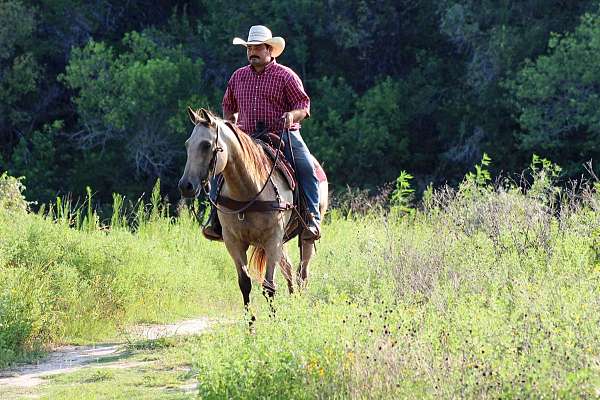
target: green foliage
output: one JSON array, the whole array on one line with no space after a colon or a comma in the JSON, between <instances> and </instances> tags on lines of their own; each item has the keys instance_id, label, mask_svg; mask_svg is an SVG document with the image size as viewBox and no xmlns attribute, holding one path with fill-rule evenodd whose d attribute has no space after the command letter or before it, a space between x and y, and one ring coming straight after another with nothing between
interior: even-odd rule
<instances>
[{"instance_id":1,"label":"green foliage","mask_svg":"<svg viewBox=\"0 0 600 400\"><path fill-rule=\"evenodd\" d=\"M547 159L538 156L534 154L530 165L530 170L534 181L528 191L528 195L536 197L545 203L550 203L555 200L556 196L560 194L560 188L554 185L562 170L561 167Z\"/></svg>"},{"instance_id":2,"label":"green foliage","mask_svg":"<svg viewBox=\"0 0 600 400\"><path fill-rule=\"evenodd\" d=\"M458 190L469 196L473 196L490 191L491 175L488 168L491 164L491 159L485 152L479 164L475 164L475 172L468 172L465 177Z\"/></svg>"},{"instance_id":3,"label":"green foliage","mask_svg":"<svg viewBox=\"0 0 600 400\"><path fill-rule=\"evenodd\" d=\"M258 290L253 290L251 311L257 315L253 333L248 331L234 268L224 246L199 239L197 223L183 214L176 222L165 216L153 217L149 206L142 204L143 215L135 233L122 228L70 229L67 223L27 213L16 217L0 210L0 305L6 317L0 316L0 338L5 362L39 343L105 336L117 325L134 321L163 319L177 311L223 315L233 308L233 322L188 341L183 350L171 341L130 345L130 350L180 351L198 380L198 394L204 398L478 398L482 397L533 398L593 398L599 381L594 369L600 346L597 327L600 322L598 252L598 200L592 187L588 196L573 195L567 199L571 206L547 202L531 189L525 193L509 181L490 188L489 157L484 157L468 184L483 189L476 194L449 188L430 189L429 201L439 207L417 208L412 218L396 218L374 211L361 218L346 219L333 212L311 268L310 286L300 295L287 295L280 275L274 317ZM59 379L71 384L61 396L98 397L99 386L71 385L77 376L81 384L108 381L117 386L121 372L107 373L92 372ZM168 378L152 373L127 384L133 394L141 386L164 387ZM536 156L532 161L533 176L559 174L555 164Z\"/></svg>"},{"instance_id":4,"label":"green foliage","mask_svg":"<svg viewBox=\"0 0 600 400\"><path fill-rule=\"evenodd\" d=\"M352 153L348 154L350 158L349 162L354 166L354 171L359 170L363 177L375 178L380 173L386 181L391 174L395 175L394 166L408 157L407 147L408 143L406 130L407 116L401 106L404 89L401 83L388 78L367 91L357 102L354 117L348 121L346 128L351 134L347 140L354 144Z\"/></svg>"},{"instance_id":5,"label":"green foliage","mask_svg":"<svg viewBox=\"0 0 600 400\"><path fill-rule=\"evenodd\" d=\"M23 178L15 178L7 174L7 172L3 172L0 176L0 209L4 209L16 211L26 211L28 207L28 203L25 199L23 192L25 191L25 187L22 182Z\"/></svg>"},{"instance_id":6,"label":"green foliage","mask_svg":"<svg viewBox=\"0 0 600 400\"><path fill-rule=\"evenodd\" d=\"M54 196L54 192L51 187L56 187L58 177L55 165L59 158L56 152L56 147L55 143L64 126L63 121L56 121L51 124L44 126L41 131L35 131L30 134L23 136L14 150L11 160L10 169L12 174L27 177L28 188L27 193L28 197L36 199L43 202L49 202Z\"/></svg>"},{"instance_id":7,"label":"green foliage","mask_svg":"<svg viewBox=\"0 0 600 400\"><path fill-rule=\"evenodd\" d=\"M3 1L0 5L0 60L8 60L23 43L30 39L31 35L35 28L35 19L33 14L29 11L27 6L20 1Z\"/></svg>"},{"instance_id":8,"label":"green foliage","mask_svg":"<svg viewBox=\"0 0 600 400\"><path fill-rule=\"evenodd\" d=\"M411 207L411 202L413 199L414 190L411 186L410 182L414 177L405 171L402 171L396 180L396 185L394 190L391 195L390 200L391 205L398 208L401 211L407 213L413 213L415 209Z\"/></svg>"},{"instance_id":9,"label":"green foliage","mask_svg":"<svg viewBox=\"0 0 600 400\"><path fill-rule=\"evenodd\" d=\"M307 135L309 143L314 140L316 154L322 155L325 164L337 176L343 176L343 181L354 183L366 180L375 183L381 183L396 178L400 164L408 160L407 113L402 107L403 101L404 84L387 78L369 90L362 96L357 98L349 86L342 80L334 81L326 79L322 81L326 95L324 103L318 106L327 113L324 121L307 126ZM316 138L312 139L313 134Z\"/></svg>"},{"instance_id":10,"label":"green foliage","mask_svg":"<svg viewBox=\"0 0 600 400\"><path fill-rule=\"evenodd\" d=\"M28 122L30 117L28 112L29 106L27 102L35 97L35 93L42 78L43 71L32 51L35 44L31 39L32 34L36 28L35 9L25 5L20 1L1 1L0 6L0 130L7 131L13 126L24 127Z\"/></svg>"},{"instance_id":11,"label":"green foliage","mask_svg":"<svg viewBox=\"0 0 600 400\"><path fill-rule=\"evenodd\" d=\"M202 98L197 95L201 89L200 77L202 64L201 60L194 61L186 55L181 46L164 47L153 41L150 36L144 33L131 32L125 35L122 44L124 50L119 54L107 44L90 41L83 49L74 49L65 74L59 77L68 87L77 90L78 95L73 98L85 129L74 137L83 148L93 148L111 143L119 143L119 152L124 148L128 162L120 166L123 170L128 169L153 177L159 176L174 166L176 162L181 163L181 144L188 132L180 129L185 121L184 105L202 103Z\"/></svg>"},{"instance_id":12,"label":"green foliage","mask_svg":"<svg viewBox=\"0 0 600 400\"><path fill-rule=\"evenodd\" d=\"M223 303L223 297L238 292L237 287L225 289L219 294L208 291L225 271L227 253L200 239L196 222L191 218L181 217L176 224L165 216L150 220L147 213L139 218L145 222L137 227L135 235L128 229L107 227L99 223L98 215L92 207L93 194L89 189L87 202L76 211L67 199L56 202L47 216L24 213L17 215L0 206L0 365L4 365L41 346L51 343L97 339L115 335L123 325L138 321L164 321L195 313L209 314L228 308L227 306L212 307ZM203 280L200 274L208 273L213 278ZM206 254L213 254L211 259L206 259Z\"/></svg>"},{"instance_id":13,"label":"green foliage","mask_svg":"<svg viewBox=\"0 0 600 400\"><path fill-rule=\"evenodd\" d=\"M518 121L525 130L519 137L521 148L530 151L542 151L566 166L567 172L572 173L581 169L580 161L598 157L598 141L600 137L600 99L597 93L597 88L600 83L600 18L597 14L587 14L582 17L581 22L574 32L563 35L555 34L550 38L548 55L544 55L524 66L510 86L515 98L519 117Z\"/></svg>"},{"instance_id":14,"label":"green foliage","mask_svg":"<svg viewBox=\"0 0 600 400\"><path fill-rule=\"evenodd\" d=\"M87 185L97 189L96 201L110 204L112 193L150 193L157 178L162 180L162 193L177 196L176 181L185 157L182 144L190 129L184 110L189 105L209 107L218 112L226 83L233 70L247 63L243 47L230 45L232 36L245 36L250 25L266 20L273 32L286 38L288 45L278 61L299 73L311 98L311 118L303 123L303 136L313 152L324 162L334 191L341 192L349 185L371 190L394 181L404 168L414 175L417 194L425 182L458 182L484 151L493 156L497 170L521 170L527 166L531 153L542 153L561 164L567 177L578 173L581 163L597 156L595 69L598 1L594 0L549 3L541 0L514 3L466 0L419 1L409 0L366 2L362 0L340 1L292 0L275 4L262 0L235 9L213 1L145 4L105 0L103 8L94 3L64 0L39 3L25 0L5 0L0 3L0 153L1 169L28 179L28 197L45 204L62 192L84 197Z\"/></svg>"},{"instance_id":15,"label":"green foliage","mask_svg":"<svg viewBox=\"0 0 600 400\"><path fill-rule=\"evenodd\" d=\"M449 173L448 167L452 168L453 176L462 175L464 168L470 166L482 152L486 151L502 164L496 166L502 170L524 169L532 152L539 152L539 148L519 148L514 133L520 131L516 124L513 105L514 94L503 84L504 80L513 78L526 59L534 59L545 51L550 33L570 31L576 25L578 16L587 10L598 8L596 1L586 1L559 3L550 3L539 0L520 2L475 1L471 0L448 0L437 3L440 16L440 28L457 50L452 55L461 67L453 76L460 76L459 81L449 89L457 91L450 95L454 113L451 118L456 122L453 129L442 131L443 142L452 144L451 150L443 156L450 162L442 167L445 174ZM457 161L463 169L455 169ZM460 126L460 136L455 134ZM445 127L451 126L446 122Z\"/></svg>"}]
</instances>

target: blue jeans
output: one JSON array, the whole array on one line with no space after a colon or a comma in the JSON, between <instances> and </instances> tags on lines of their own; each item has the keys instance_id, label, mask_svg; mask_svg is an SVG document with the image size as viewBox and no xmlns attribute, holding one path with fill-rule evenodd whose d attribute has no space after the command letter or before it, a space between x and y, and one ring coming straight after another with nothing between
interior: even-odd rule
<instances>
[{"instance_id":1,"label":"blue jeans","mask_svg":"<svg viewBox=\"0 0 600 400\"><path fill-rule=\"evenodd\" d=\"M315 173L313 158L299 131L290 131L289 137L292 145L296 171L296 175L301 189L304 194L307 201L308 211L313 215L318 224L321 219L319 208L319 184L318 179ZM285 145L284 152L286 159L293 165L287 134L283 133L283 137Z\"/></svg>"},{"instance_id":2,"label":"blue jeans","mask_svg":"<svg viewBox=\"0 0 600 400\"><path fill-rule=\"evenodd\" d=\"M290 131L290 140L292 145L296 169L296 175L300 186L307 200L308 211L313 214L316 221L320 222L321 218L319 210L319 184L318 179L315 173L313 161L311 154L301 136L300 131ZM285 143L284 154L287 160L293 165L291 154L286 133L283 138ZM216 202L217 178L212 178L210 188L210 198Z\"/></svg>"}]
</instances>

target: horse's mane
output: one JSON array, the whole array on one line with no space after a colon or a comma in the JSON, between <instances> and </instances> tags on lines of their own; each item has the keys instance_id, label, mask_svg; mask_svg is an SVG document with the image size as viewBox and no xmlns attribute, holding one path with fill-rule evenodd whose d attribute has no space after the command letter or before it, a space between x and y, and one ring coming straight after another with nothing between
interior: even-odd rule
<instances>
[{"instance_id":1,"label":"horse's mane","mask_svg":"<svg viewBox=\"0 0 600 400\"><path fill-rule=\"evenodd\" d=\"M247 170L254 178L258 178L262 181L267 180L269 172L267 167L271 162L264 152L263 148L259 145L246 133L234 124L224 120L208 110L205 110L210 117L222 123L230 128L233 132L240 144L241 149L242 163L247 167L251 166L255 168L247 168ZM201 120L200 122L209 127L209 121Z\"/></svg>"}]
</instances>

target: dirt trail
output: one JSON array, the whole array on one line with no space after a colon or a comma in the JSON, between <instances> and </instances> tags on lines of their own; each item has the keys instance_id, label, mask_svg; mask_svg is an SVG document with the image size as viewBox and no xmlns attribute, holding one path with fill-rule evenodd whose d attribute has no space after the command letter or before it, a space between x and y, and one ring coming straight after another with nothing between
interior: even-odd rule
<instances>
[{"instance_id":1,"label":"dirt trail","mask_svg":"<svg viewBox=\"0 0 600 400\"><path fill-rule=\"evenodd\" d=\"M125 347L126 342L120 343L106 343L93 346L66 346L58 348L48 354L45 358L34 364L19 366L5 370L0 370L0 387L15 387L26 388L36 386L44 382L43 376L72 372L94 363L94 367L119 368L126 368L134 366L131 362L118 359L128 351ZM214 321L204 318L187 320L172 324L158 325L138 325L128 329L124 335L128 341L139 340L154 340L164 337L198 334L208 329ZM108 362L113 358L115 362Z\"/></svg>"}]
</instances>

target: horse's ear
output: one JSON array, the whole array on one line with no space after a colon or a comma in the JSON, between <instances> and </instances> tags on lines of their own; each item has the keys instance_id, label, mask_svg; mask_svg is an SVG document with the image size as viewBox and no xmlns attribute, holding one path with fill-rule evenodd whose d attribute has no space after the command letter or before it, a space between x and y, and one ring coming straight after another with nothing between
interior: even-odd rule
<instances>
[{"instance_id":1,"label":"horse's ear","mask_svg":"<svg viewBox=\"0 0 600 400\"><path fill-rule=\"evenodd\" d=\"M189 118L190 118L191 122L195 125L201 122L202 119L200 115L194 111L191 107L188 106L187 110Z\"/></svg>"},{"instance_id":2,"label":"horse's ear","mask_svg":"<svg viewBox=\"0 0 600 400\"><path fill-rule=\"evenodd\" d=\"M199 111L203 119L206 120L209 124L210 125L216 125L216 123L215 119L211 114L210 112L203 108L202 107Z\"/></svg>"}]
</instances>

